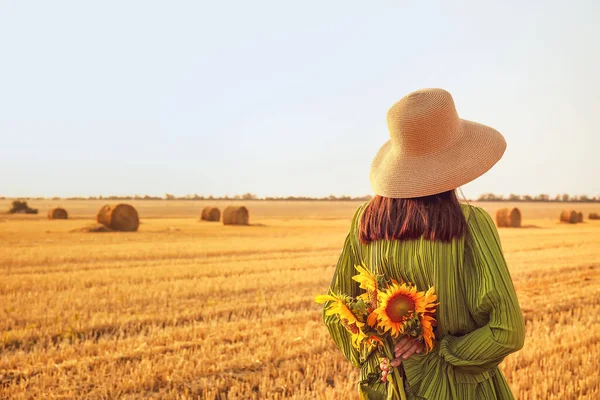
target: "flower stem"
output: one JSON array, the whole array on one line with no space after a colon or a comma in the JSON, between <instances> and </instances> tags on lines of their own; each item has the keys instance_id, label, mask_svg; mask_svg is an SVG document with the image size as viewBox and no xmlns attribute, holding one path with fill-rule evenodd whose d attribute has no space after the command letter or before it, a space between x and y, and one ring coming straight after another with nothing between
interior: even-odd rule
<instances>
[{"instance_id":1,"label":"flower stem","mask_svg":"<svg viewBox=\"0 0 600 400\"><path fill-rule=\"evenodd\" d=\"M401 365L397 367L391 367L391 372L393 375L392 389L396 395L395 399L406 400L406 396L404 388L404 381L400 369L403 366ZM385 351L388 358L391 362L394 358L393 347L390 347L389 341L386 339L384 346Z\"/></svg>"}]
</instances>

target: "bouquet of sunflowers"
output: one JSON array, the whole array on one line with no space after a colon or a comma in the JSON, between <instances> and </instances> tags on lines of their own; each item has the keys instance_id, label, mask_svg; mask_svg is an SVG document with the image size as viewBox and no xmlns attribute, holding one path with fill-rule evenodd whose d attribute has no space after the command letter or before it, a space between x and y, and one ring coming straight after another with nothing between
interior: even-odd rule
<instances>
[{"instance_id":1,"label":"bouquet of sunflowers","mask_svg":"<svg viewBox=\"0 0 600 400\"><path fill-rule=\"evenodd\" d=\"M392 360L394 356L394 346L400 336L408 336L423 341L427 353L433 348L434 334L436 301L437 297L432 286L426 292L417 290L416 286L407 282L399 282L393 279L386 279L380 275L374 275L363 265L354 267L359 273L351 278L358 282L365 292L357 297L334 293L316 296L315 301L321 304L327 302L326 315L337 315L341 323L351 335L353 346L358 349L378 350L382 356ZM394 391L395 398L406 399L402 374L398 369L394 368L391 375L391 386L387 389Z\"/></svg>"}]
</instances>

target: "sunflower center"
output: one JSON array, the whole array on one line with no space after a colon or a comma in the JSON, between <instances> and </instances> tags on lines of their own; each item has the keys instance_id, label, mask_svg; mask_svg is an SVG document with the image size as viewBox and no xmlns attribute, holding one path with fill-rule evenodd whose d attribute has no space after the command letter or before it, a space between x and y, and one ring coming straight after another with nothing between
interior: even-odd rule
<instances>
[{"instance_id":1,"label":"sunflower center","mask_svg":"<svg viewBox=\"0 0 600 400\"><path fill-rule=\"evenodd\" d=\"M415 306L414 302L410 299L402 295L397 295L390 299L386 308L386 311L391 321L396 322L402 322L408 315L414 311Z\"/></svg>"},{"instance_id":2,"label":"sunflower center","mask_svg":"<svg viewBox=\"0 0 600 400\"><path fill-rule=\"evenodd\" d=\"M359 331L359 329L356 323L349 324L347 319L342 319L341 321L345 328L349 331L354 334L357 334Z\"/></svg>"}]
</instances>

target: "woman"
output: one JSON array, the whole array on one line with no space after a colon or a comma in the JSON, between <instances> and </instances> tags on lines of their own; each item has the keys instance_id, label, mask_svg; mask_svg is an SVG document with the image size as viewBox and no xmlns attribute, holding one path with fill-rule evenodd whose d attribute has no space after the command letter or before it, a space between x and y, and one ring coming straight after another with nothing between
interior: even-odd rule
<instances>
[{"instance_id":1,"label":"woman","mask_svg":"<svg viewBox=\"0 0 600 400\"><path fill-rule=\"evenodd\" d=\"M438 296L436 343L431 353L424 352L422 343L405 337L400 339L394 348L395 360L383 360L374 352L362 354L352 346L349 334L335 316L322 315L332 337L347 359L360 370L359 392L362 398L387 398L386 378L391 369L402 366L405 374L405 390L409 399L509 399L513 397L506 381L498 366L507 355L522 348L524 341L524 323L513 285L503 256L497 231L489 215L479 207L458 203L455 189L485 173L502 157L506 146L503 136L492 128L458 118L450 93L440 89L424 89L405 96L388 111L387 120L391 138L379 151L371 166L370 180L376 195L371 201L359 208L355 214L330 286L332 292L356 296L359 292L358 283L350 278L356 274L355 266L363 263L374 273L414 283L422 291L434 286Z\"/></svg>"}]
</instances>

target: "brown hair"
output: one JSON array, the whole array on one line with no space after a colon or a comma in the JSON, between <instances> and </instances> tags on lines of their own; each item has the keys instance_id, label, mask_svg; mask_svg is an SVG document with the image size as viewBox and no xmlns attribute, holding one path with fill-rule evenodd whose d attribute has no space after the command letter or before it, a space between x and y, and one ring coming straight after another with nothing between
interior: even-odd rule
<instances>
[{"instance_id":1,"label":"brown hair","mask_svg":"<svg viewBox=\"0 0 600 400\"><path fill-rule=\"evenodd\" d=\"M426 239L436 241L448 242L455 238L463 236L467 230L467 223L454 190L424 197L410 198L388 198L377 195L367 205L361 217L359 238L361 242L365 244L382 239L391 240L405 240L416 239L422 236Z\"/></svg>"}]
</instances>

